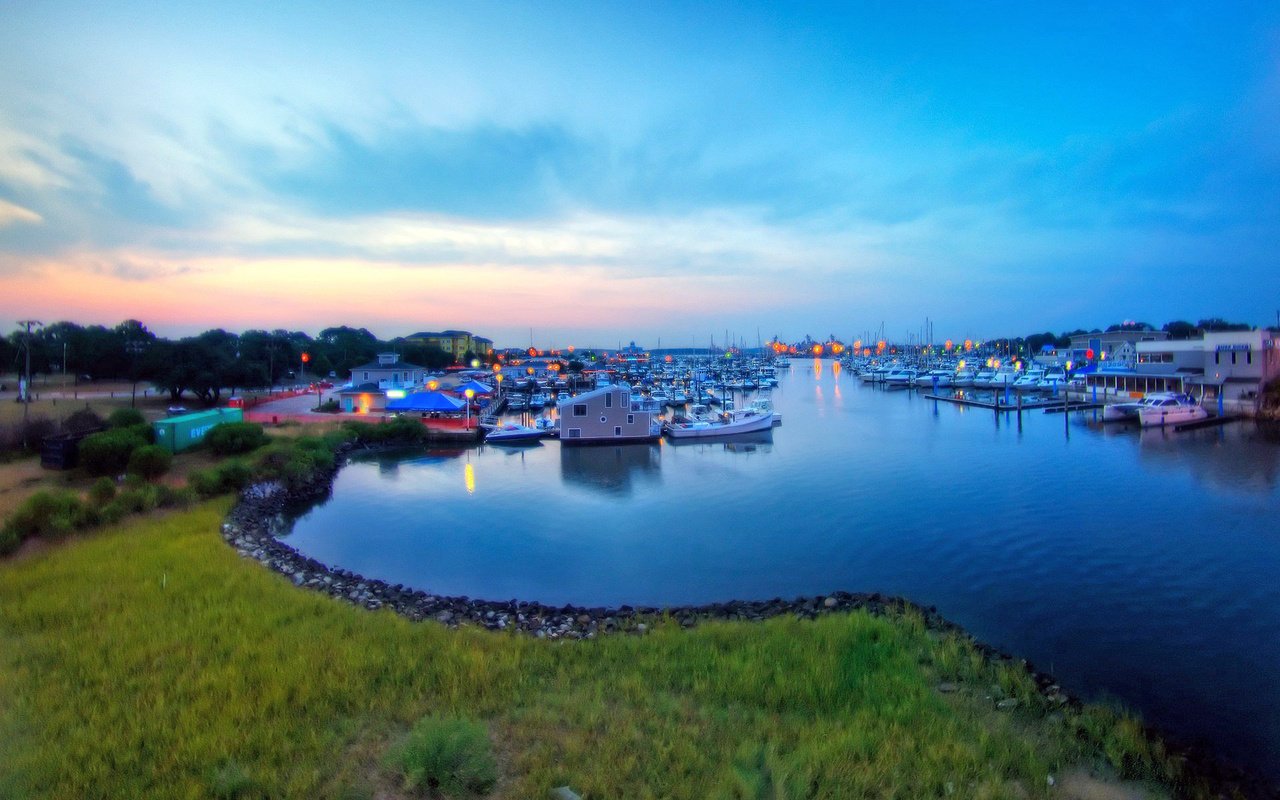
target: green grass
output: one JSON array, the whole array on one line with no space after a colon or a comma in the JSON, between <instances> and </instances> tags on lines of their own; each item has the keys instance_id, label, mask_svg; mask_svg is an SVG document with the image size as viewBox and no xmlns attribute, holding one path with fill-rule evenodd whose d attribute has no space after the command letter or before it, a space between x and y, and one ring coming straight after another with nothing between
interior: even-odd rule
<instances>
[{"instance_id":1,"label":"green grass","mask_svg":"<svg viewBox=\"0 0 1280 800\"><path fill-rule=\"evenodd\" d=\"M585 798L815 797L1046 797L1048 775L1109 762L1132 777L1161 777L1163 757L1129 719L1104 711L1050 713L1019 670L988 665L965 642L929 632L915 616L886 619L855 612L808 621L780 618L761 624L707 624L689 632L659 621L650 634L567 643L406 621L389 612L357 609L294 586L225 546L216 532L230 501L224 499L159 518L139 520L0 567L0 798L368 797L403 785L386 767L386 755L424 715L468 718L486 726L500 760L496 797L546 797L552 787L568 784ZM1022 700L1016 711L995 711L993 701L1008 695ZM958 682L960 691L944 695L935 688L943 680Z\"/></svg>"}]
</instances>

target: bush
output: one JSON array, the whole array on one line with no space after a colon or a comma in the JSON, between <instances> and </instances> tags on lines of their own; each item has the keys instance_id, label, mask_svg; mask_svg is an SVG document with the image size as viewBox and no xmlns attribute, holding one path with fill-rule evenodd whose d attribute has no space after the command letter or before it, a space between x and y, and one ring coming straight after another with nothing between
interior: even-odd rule
<instances>
[{"instance_id":1,"label":"bush","mask_svg":"<svg viewBox=\"0 0 1280 800\"><path fill-rule=\"evenodd\" d=\"M216 455L232 455L250 452L264 445L268 441L263 428L260 424L241 422L216 424L206 435L204 441Z\"/></svg>"},{"instance_id":2,"label":"bush","mask_svg":"<svg viewBox=\"0 0 1280 800\"><path fill-rule=\"evenodd\" d=\"M76 411L67 417L62 424L62 429L68 433L78 434L102 430L105 426L104 420L87 407Z\"/></svg>"},{"instance_id":3,"label":"bush","mask_svg":"<svg viewBox=\"0 0 1280 800\"><path fill-rule=\"evenodd\" d=\"M251 468L240 460L229 460L213 468L193 471L188 477L188 485L199 497L210 498L223 494L238 491L248 485L254 475Z\"/></svg>"},{"instance_id":4,"label":"bush","mask_svg":"<svg viewBox=\"0 0 1280 800\"><path fill-rule=\"evenodd\" d=\"M131 428L140 425L146 425L147 421L142 413L133 408L120 408L111 412L107 419L107 425L112 429Z\"/></svg>"},{"instance_id":5,"label":"bush","mask_svg":"<svg viewBox=\"0 0 1280 800\"><path fill-rule=\"evenodd\" d=\"M21 542L20 538L16 532L11 530L6 526L0 529L0 556L4 556L16 551Z\"/></svg>"},{"instance_id":6,"label":"bush","mask_svg":"<svg viewBox=\"0 0 1280 800\"><path fill-rule=\"evenodd\" d=\"M114 499L117 493L117 489L115 484L110 478L102 477L92 485L89 491L89 498L95 506L101 508Z\"/></svg>"},{"instance_id":7,"label":"bush","mask_svg":"<svg viewBox=\"0 0 1280 800\"><path fill-rule=\"evenodd\" d=\"M406 417L395 417L390 422L375 424L356 422L348 422L343 425L349 440L366 443L379 443L402 442L408 444L420 443L426 439L426 430L419 420Z\"/></svg>"},{"instance_id":8,"label":"bush","mask_svg":"<svg viewBox=\"0 0 1280 800\"><path fill-rule=\"evenodd\" d=\"M27 444L27 451L34 452L39 450L42 438L57 433L57 424L52 420L43 416L32 416L25 425L21 422L0 426L0 454L23 452L24 433Z\"/></svg>"},{"instance_id":9,"label":"bush","mask_svg":"<svg viewBox=\"0 0 1280 800\"><path fill-rule=\"evenodd\" d=\"M90 435L79 443L79 464L91 475L117 475L125 471L131 455L136 448L146 445L146 441L131 428L114 430Z\"/></svg>"},{"instance_id":10,"label":"bush","mask_svg":"<svg viewBox=\"0 0 1280 800\"><path fill-rule=\"evenodd\" d=\"M337 400L333 399L329 399L318 406L316 410L317 412L335 414L340 411L340 406Z\"/></svg>"},{"instance_id":11,"label":"bush","mask_svg":"<svg viewBox=\"0 0 1280 800\"><path fill-rule=\"evenodd\" d=\"M137 475L146 480L153 480L168 471L172 463L172 456L164 447L157 445L145 445L134 450L128 460L127 471L133 475Z\"/></svg>"},{"instance_id":12,"label":"bush","mask_svg":"<svg viewBox=\"0 0 1280 800\"><path fill-rule=\"evenodd\" d=\"M149 424L144 422L144 423L132 425L118 430L128 433L136 437L146 444L154 444L156 440L154 428Z\"/></svg>"},{"instance_id":13,"label":"bush","mask_svg":"<svg viewBox=\"0 0 1280 800\"><path fill-rule=\"evenodd\" d=\"M433 791L452 796L488 793L497 782L497 764L485 726L468 720L449 717L426 716L417 723L404 742L390 754L391 763L402 775L407 789Z\"/></svg>"},{"instance_id":14,"label":"bush","mask_svg":"<svg viewBox=\"0 0 1280 800\"><path fill-rule=\"evenodd\" d=\"M85 505L75 493L67 491L46 491L37 492L28 498L12 515L3 528L9 538L15 536L20 540L35 536L60 536L97 522L96 513Z\"/></svg>"}]
</instances>

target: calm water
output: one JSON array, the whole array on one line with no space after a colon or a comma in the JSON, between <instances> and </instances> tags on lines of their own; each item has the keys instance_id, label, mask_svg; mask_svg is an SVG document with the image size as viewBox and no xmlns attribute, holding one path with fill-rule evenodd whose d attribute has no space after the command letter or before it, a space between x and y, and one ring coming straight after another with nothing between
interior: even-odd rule
<instances>
[{"instance_id":1,"label":"calm water","mask_svg":"<svg viewBox=\"0 0 1280 800\"><path fill-rule=\"evenodd\" d=\"M289 543L327 563L435 593L588 605L664 605L849 591L881 591L932 605L982 639L1032 661L1084 697L1119 699L1183 738L1208 741L1230 759L1280 777L1280 447L1260 440L1251 424L1182 434L1103 428L1089 415L1026 413L1020 428L1014 418L927 401L921 396L872 388L824 363L796 363L773 395L785 423L756 441L562 449L555 441L530 448L483 447L354 463L339 474L332 499L299 518Z\"/></svg>"}]
</instances>

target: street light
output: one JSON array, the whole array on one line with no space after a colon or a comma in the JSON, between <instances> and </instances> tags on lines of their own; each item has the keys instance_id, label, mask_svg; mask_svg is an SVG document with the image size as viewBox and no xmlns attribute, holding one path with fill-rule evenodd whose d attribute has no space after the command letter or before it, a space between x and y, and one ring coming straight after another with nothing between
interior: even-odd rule
<instances>
[{"instance_id":1,"label":"street light","mask_svg":"<svg viewBox=\"0 0 1280 800\"><path fill-rule=\"evenodd\" d=\"M469 387L464 393L466 398L466 428L470 430L470 414L471 400L475 395L475 391Z\"/></svg>"}]
</instances>

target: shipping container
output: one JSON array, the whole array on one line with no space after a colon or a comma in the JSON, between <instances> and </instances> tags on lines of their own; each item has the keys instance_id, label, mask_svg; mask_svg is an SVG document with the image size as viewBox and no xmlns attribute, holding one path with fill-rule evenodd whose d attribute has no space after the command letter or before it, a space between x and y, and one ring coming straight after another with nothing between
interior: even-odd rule
<instances>
[{"instance_id":1,"label":"shipping container","mask_svg":"<svg viewBox=\"0 0 1280 800\"><path fill-rule=\"evenodd\" d=\"M159 420L153 423L157 443L173 453L179 453L198 445L209 431L218 424L243 421L243 410L238 408L219 408L207 411L181 415Z\"/></svg>"}]
</instances>

